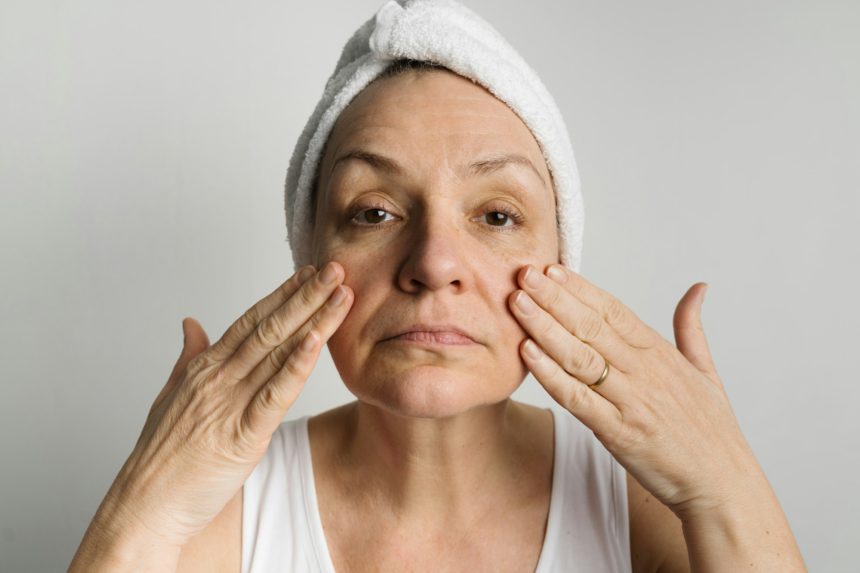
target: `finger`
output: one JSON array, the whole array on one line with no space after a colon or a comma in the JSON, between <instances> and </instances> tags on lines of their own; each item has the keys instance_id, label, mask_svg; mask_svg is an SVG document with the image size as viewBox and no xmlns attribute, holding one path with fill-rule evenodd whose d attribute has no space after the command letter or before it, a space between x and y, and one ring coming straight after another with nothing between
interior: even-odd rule
<instances>
[{"instance_id":1,"label":"finger","mask_svg":"<svg viewBox=\"0 0 860 573\"><path fill-rule=\"evenodd\" d=\"M705 335L701 320L701 309L707 287L706 283L695 283L683 296L676 309L673 319L673 326L677 348L696 368L705 374L716 374L716 370Z\"/></svg>"},{"instance_id":2,"label":"finger","mask_svg":"<svg viewBox=\"0 0 860 573\"><path fill-rule=\"evenodd\" d=\"M258 390L243 414L242 422L251 435L270 435L282 421L284 416L299 394L317 361L321 348L319 333L311 329L297 347L290 355L281 369L270 381Z\"/></svg>"},{"instance_id":3,"label":"finger","mask_svg":"<svg viewBox=\"0 0 860 573\"><path fill-rule=\"evenodd\" d=\"M309 265L302 268L276 289L249 309L229 327L222 337L211 347L207 357L214 362L222 362L232 355L240 345L258 326L261 321L279 307L288 299L307 281L316 274L314 267Z\"/></svg>"},{"instance_id":4,"label":"finger","mask_svg":"<svg viewBox=\"0 0 860 573\"><path fill-rule=\"evenodd\" d=\"M557 363L537 346L533 340L527 338L520 347L520 353L528 369L554 400L585 424L600 438L616 436L621 424L621 413L612 403L579 380L571 376ZM622 374L616 372L617 377Z\"/></svg>"},{"instance_id":5,"label":"finger","mask_svg":"<svg viewBox=\"0 0 860 573\"><path fill-rule=\"evenodd\" d=\"M257 326L246 338L233 355L226 360L222 369L227 379L236 381L245 379L270 352L286 340L293 337L298 329L322 306L343 279L344 273L343 268L337 263L329 262L320 272L300 286L285 302L261 320Z\"/></svg>"},{"instance_id":6,"label":"finger","mask_svg":"<svg viewBox=\"0 0 860 573\"><path fill-rule=\"evenodd\" d=\"M587 384L591 384L600 378L606 365L607 358L569 332L559 321L538 305L527 293L518 290L512 294L512 310L526 331L542 350L569 375ZM624 379L620 379L606 380L601 384L602 391L609 391L606 396L625 394L625 388L613 388Z\"/></svg>"},{"instance_id":7,"label":"finger","mask_svg":"<svg viewBox=\"0 0 860 573\"><path fill-rule=\"evenodd\" d=\"M580 275L559 264L552 264L546 270L546 276L562 286L567 292L593 309L622 338L632 347L643 349L653 347L664 339L660 334L644 322L619 300L592 284Z\"/></svg>"},{"instance_id":8,"label":"finger","mask_svg":"<svg viewBox=\"0 0 860 573\"><path fill-rule=\"evenodd\" d=\"M317 360L321 346L332 336L348 313L354 299L354 291L345 285L341 285L329 299L326 304L304 327L309 329L306 335L294 338L303 341L296 345L281 345L290 349L283 361L273 360L265 360L252 375L252 378L259 377L263 382L258 389L256 383L247 386L255 393L243 418L250 424L257 424L266 431L273 431L297 397Z\"/></svg>"},{"instance_id":9,"label":"finger","mask_svg":"<svg viewBox=\"0 0 860 573\"><path fill-rule=\"evenodd\" d=\"M633 367L638 359L633 349L597 311L574 296L557 283L539 272L531 265L526 265L518 275L519 282L525 290L541 308L545 310L560 323L566 330L591 347L604 359L595 361L602 373L604 361L608 360L619 369L626 371ZM543 340L537 340L542 347L548 349Z\"/></svg>"},{"instance_id":10,"label":"finger","mask_svg":"<svg viewBox=\"0 0 860 573\"><path fill-rule=\"evenodd\" d=\"M258 389L283 368L290 356L305 337L311 330L321 334L325 341L333 334L347 316L354 300L354 293L349 286L341 284L332 294L320 310L316 313L291 337L270 352L247 377L245 384L250 392L255 393Z\"/></svg>"}]
</instances>

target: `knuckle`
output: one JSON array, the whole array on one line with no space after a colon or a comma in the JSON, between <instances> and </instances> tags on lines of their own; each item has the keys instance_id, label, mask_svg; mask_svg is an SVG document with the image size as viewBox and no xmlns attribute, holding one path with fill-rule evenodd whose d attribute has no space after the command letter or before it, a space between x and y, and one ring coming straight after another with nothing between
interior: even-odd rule
<instances>
[{"instance_id":1,"label":"knuckle","mask_svg":"<svg viewBox=\"0 0 860 573\"><path fill-rule=\"evenodd\" d=\"M582 371L586 365L586 361L583 356L585 353L578 349L571 348L569 347L567 351L567 355L565 359L565 368L572 373Z\"/></svg>"},{"instance_id":2,"label":"knuckle","mask_svg":"<svg viewBox=\"0 0 860 573\"><path fill-rule=\"evenodd\" d=\"M222 369L223 363L215 361L204 352L196 356L186 365L185 374L185 380L189 381L193 384L198 384L202 381L214 377L216 381L223 379L224 374Z\"/></svg>"},{"instance_id":3,"label":"knuckle","mask_svg":"<svg viewBox=\"0 0 860 573\"><path fill-rule=\"evenodd\" d=\"M192 377L197 373L206 368L209 364L209 360L205 352L195 355L186 365L185 370L185 379Z\"/></svg>"},{"instance_id":4,"label":"knuckle","mask_svg":"<svg viewBox=\"0 0 860 573\"><path fill-rule=\"evenodd\" d=\"M626 330L622 328L617 329L620 336L629 344L633 347L639 350L651 350L662 340L662 336L658 332L648 325L639 321L636 325L632 325Z\"/></svg>"},{"instance_id":5,"label":"knuckle","mask_svg":"<svg viewBox=\"0 0 860 573\"><path fill-rule=\"evenodd\" d=\"M219 459L231 462L242 462L242 457L240 454L242 448L237 448L238 444L232 437L231 433L228 428L221 428L214 425L203 435L202 440L207 451Z\"/></svg>"},{"instance_id":6,"label":"knuckle","mask_svg":"<svg viewBox=\"0 0 860 573\"><path fill-rule=\"evenodd\" d=\"M279 287L280 294L285 297L288 297L296 290L297 286L301 284L299 281L298 275L294 274L289 280L281 284Z\"/></svg>"},{"instance_id":7,"label":"knuckle","mask_svg":"<svg viewBox=\"0 0 860 573\"><path fill-rule=\"evenodd\" d=\"M255 337L257 342L264 347L270 347L275 346L281 343L285 337L284 329L282 323L273 316L261 322L255 331Z\"/></svg>"},{"instance_id":8,"label":"knuckle","mask_svg":"<svg viewBox=\"0 0 860 573\"><path fill-rule=\"evenodd\" d=\"M266 357L267 363L271 372L277 372L282 368L285 362L287 352L283 345L281 345L272 350Z\"/></svg>"},{"instance_id":9,"label":"knuckle","mask_svg":"<svg viewBox=\"0 0 860 573\"><path fill-rule=\"evenodd\" d=\"M255 434L254 428L255 429L254 419L251 408L245 408L240 414L236 420L233 432L234 438L238 443L251 443L255 440L249 437Z\"/></svg>"},{"instance_id":10,"label":"knuckle","mask_svg":"<svg viewBox=\"0 0 860 573\"><path fill-rule=\"evenodd\" d=\"M304 306L311 306L316 307L318 303L317 289L311 280L299 289L298 293L300 301Z\"/></svg>"},{"instance_id":11,"label":"knuckle","mask_svg":"<svg viewBox=\"0 0 860 573\"><path fill-rule=\"evenodd\" d=\"M602 331L603 319L594 313L592 312L587 315L580 323L579 333L578 337L585 342L593 342L599 337Z\"/></svg>"},{"instance_id":12,"label":"knuckle","mask_svg":"<svg viewBox=\"0 0 860 573\"><path fill-rule=\"evenodd\" d=\"M329 304L325 304L314 313L306 323L302 333L298 338L301 340L308 331L314 327L325 323L331 320L332 316L336 314L337 310L338 309Z\"/></svg>"},{"instance_id":13,"label":"knuckle","mask_svg":"<svg viewBox=\"0 0 860 573\"><path fill-rule=\"evenodd\" d=\"M203 373L195 378L197 378L196 390L201 391L209 391L214 387L221 387L226 379L226 374L224 364L222 363L217 365L214 365L208 369L208 372Z\"/></svg>"},{"instance_id":14,"label":"knuckle","mask_svg":"<svg viewBox=\"0 0 860 573\"><path fill-rule=\"evenodd\" d=\"M265 406L270 408L275 406L280 403L281 397L281 392L280 388L277 384L267 383L260 391L260 399Z\"/></svg>"},{"instance_id":15,"label":"knuckle","mask_svg":"<svg viewBox=\"0 0 860 573\"><path fill-rule=\"evenodd\" d=\"M584 353L583 363L583 370L588 372L597 371L599 376L602 372L605 366L602 358L599 358L599 354L594 350Z\"/></svg>"},{"instance_id":16,"label":"knuckle","mask_svg":"<svg viewBox=\"0 0 860 573\"><path fill-rule=\"evenodd\" d=\"M239 451L250 452L257 459L264 454L270 440L260 440L251 423L247 409L237 416L230 425L230 430L231 440Z\"/></svg>"},{"instance_id":17,"label":"knuckle","mask_svg":"<svg viewBox=\"0 0 860 573\"><path fill-rule=\"evenodd\" d=\"M306 376L304 366L298 358L296 353L294 351L286 360L281 370L283 374L289 378L303 380Z\"/></svg>"},{"instance_id":18,"label":"knuckle","mask_svg":"<svg viewBox=\"0 0 860 573\"><path fill-rule=\"evenodd\" d=\"M580 411L588 398L587 392L592 391L582 383L574 383L569 386L569 391L566 398L566 402L565 406L572 411Z\"/></svg>"},{"instance_id":19,"label":"knuckle","mask_svg":"<svg viewBox=\"0 0 860 573\"><path fill-rule=\"evenodd\" d=\"M537 318L539 322L537 327L538 337L542 339L550 337L553 333L555 325L555 320L550 316L545 314Z\"/></svg>"},{"instance_id":20,"label":"knuckle","mask_svg":"<svg viewBox=\"0 0 860 573\"><path fill-rule=\"evenodd\" d=\"M618 335L619 336L626 341L637 340L637 326L633 321L624 319L613 324L611 323Z\"/></svg>"},{"instance_id":21,"label":"knuckle","mask_svg":"<svg viewBox=\"0 0 860 573\"><path fill-rule=\"evenodd\" d=\"M620 448L629 451L641 451L642 444L647 444L646 435L640 431L636 424L628 422L621 425L613 435L607 437L609 442L613 447Z\"/></svg>"},{"instance_id":22,"label":"knuckle","mask_svg":"<svg viewBox=\"0 0 860 573\"><path fill-rule=\"evenodd\" d=\"M608 324L625 329L629 327L630 319L626 308L617 298L612 298L606 306L604 313L605 318Z\"/></svg>"},{"instance_id":23,"label":"knuckle","mask_svg":"<svg viewBox=\"0 0 860 573\"><path fill-rule=\"evenodd\" d=\"M259 318L257 306L255 305L244 312L237 322L239 332L247 332L256 327L259 321Z\"/></svg>"},{"instance_id":24,"label":"knuckle","mask_svg":"<svg viewBox=\"0 0 860 573\"><path fill-rule=\"evenodd\" d=\"M344 318L339 314L341 309L345 305L341 304L337 309L327 305L320 311L314 314L304 326L301 333L296 336L296 347L305 338L306 334L312 330L316 330L318 335L322 336L324 340L323 344L325 344L325 340L337 327Z\"/></svg>"}]
</instances>

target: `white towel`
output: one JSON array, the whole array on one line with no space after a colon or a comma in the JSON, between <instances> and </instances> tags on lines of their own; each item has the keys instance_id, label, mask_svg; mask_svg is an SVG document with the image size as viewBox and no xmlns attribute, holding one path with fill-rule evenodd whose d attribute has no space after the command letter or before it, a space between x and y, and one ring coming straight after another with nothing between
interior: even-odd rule
<instances>
[{"instance_id":1,"label":"white towel","mask_svg":"<svg viewBox=\"0 0 860 573\"><path fill-rule=\"evenodd\" d=\"M299 138L288 166L285 189L285 205L287 229L295 267L311 264L310 244L313 225L311 218L311 184L326 141L336 119L354 97L382 72L394 59L405 58L436 62L480 84L511 108L529 128L541 148L555 186L561 263L576 272L580 271L584 216L579 177L572 147L564 120L554 100L534 71L492 26L471 10L454 0L389 0L367 21L357 29L344 47L334 72L327 81L323 94Z\"/></svg>"}]
</instances>

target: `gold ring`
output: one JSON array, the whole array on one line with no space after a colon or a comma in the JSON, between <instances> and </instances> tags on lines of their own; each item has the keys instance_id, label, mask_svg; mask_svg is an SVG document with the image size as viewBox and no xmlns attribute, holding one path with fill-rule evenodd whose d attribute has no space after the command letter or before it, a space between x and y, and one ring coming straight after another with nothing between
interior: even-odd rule
<instances>
[{"instance_id":1,"label":"gold ring","mask_svg":"<svg viewBox=\"0 0 860 573\"><path fill-rule=\"evenodd\" d=\"M605 360L605 367L603 372L599 379L595 382L587 385L592 389L603 383L608 376L609 371L610 367L609 362Z\"/></svg>"}]
</instances>

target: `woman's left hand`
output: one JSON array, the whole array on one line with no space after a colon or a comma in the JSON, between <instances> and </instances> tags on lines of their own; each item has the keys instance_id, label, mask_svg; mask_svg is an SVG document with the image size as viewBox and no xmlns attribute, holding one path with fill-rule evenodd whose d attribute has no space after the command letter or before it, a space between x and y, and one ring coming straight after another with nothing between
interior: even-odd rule
<instances>
[{"instance_id":1,"label":"woman's left hand","mask_svg":"<svg viewBox=\"0 0 860 573\"><path fill-rule=\"evenodd\" d=\"M706 511L726 504L751 483L761 484L762 471L742 434L712 360L701 324L701 305L707 285L699 282L692 286L678 303L673 323L677 348L638 318L625 304L560 264L550 265L545 276L530 264L521 269L516 279L523 290L514 291L509 298L510 309L529 335L520 348L524 363L551 396L593 431L608 450L647 490L679 516L687 512ZM602 376L607 360L610 366L608 375L600 385L588 387Z\"/></svg>"}]
</instances>

